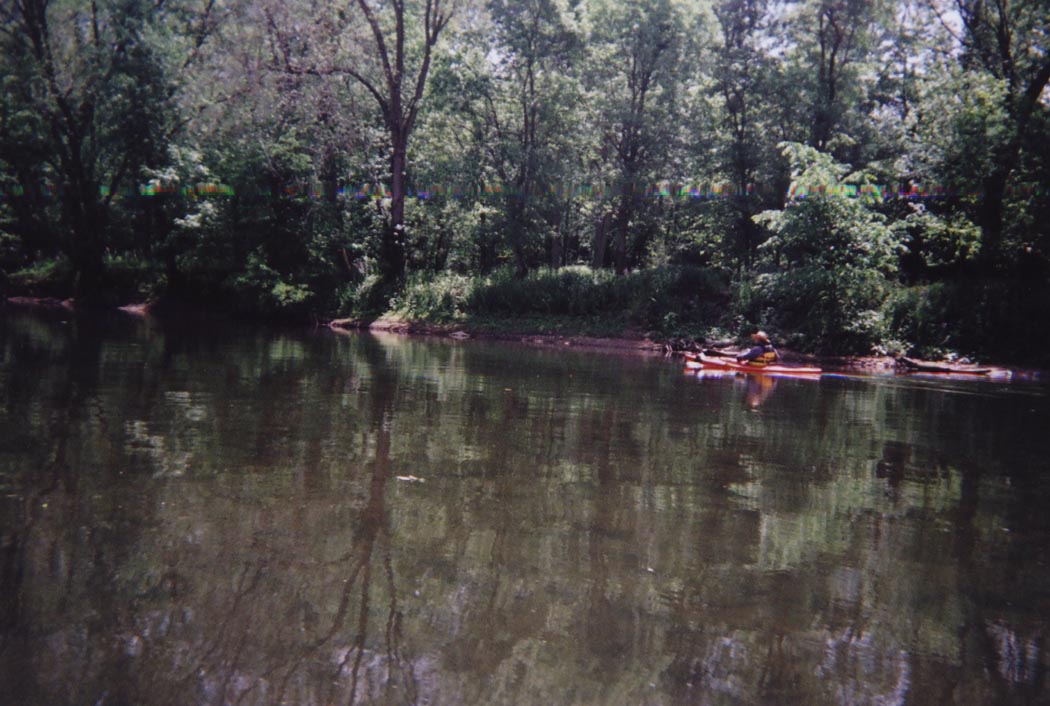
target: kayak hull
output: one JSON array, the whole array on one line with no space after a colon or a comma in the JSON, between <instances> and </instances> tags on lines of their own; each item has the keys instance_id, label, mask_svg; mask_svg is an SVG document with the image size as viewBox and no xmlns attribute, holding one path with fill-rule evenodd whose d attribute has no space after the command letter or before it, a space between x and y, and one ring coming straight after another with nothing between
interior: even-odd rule
<instances>
[{"instance_id":1,"label":"kayak hull","mask_svg":"<svg viewBox=\"0 0 1050 706\"><path fill-rule=\"evenodd\" d=\"M774 375L819 376L823 371L818 367L794 366L787 366L776 364L772 364L764 366L756 366L740 363L733 358L725 357L709 356L702 353L697 354L687 353L686 358L694 364L698 364L703 369L719 370L749 374Z\"/></svg>"},{"instance_id":2,"label":"kayak hull","mask_svg":"<svg viewBox=\"0 0 1050 706\"><path fill-rule=\"evenodd\" d=\"M954 365L921 361L901 356L899 363L906 373L962 375L986 375L993 372L992 368L984 368L972 365Z\"/></svg>"}]
</instances>

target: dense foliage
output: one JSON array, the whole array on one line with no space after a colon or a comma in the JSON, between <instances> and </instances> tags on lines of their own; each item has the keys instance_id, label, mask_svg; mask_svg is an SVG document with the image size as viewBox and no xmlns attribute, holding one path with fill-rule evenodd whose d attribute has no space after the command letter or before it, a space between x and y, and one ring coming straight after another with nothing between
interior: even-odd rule
<instances>
[{"instance_id":1,"label":"dense foliage","mask_svg":"<svg viewBox=\"0 0 1050 706\"><path fill-rule=\"evenodd\" d=\"M983 354L1036 363L1050 363L1050 337L1037 324L1050 316L1050 98L1050 58L1042 44L1050 26L1050 2L814 0L604 1L412 0L406 3L195 0L9 0L0 27L0 286L6 295L74 296L103 304L139 300L212 306L244 315L297 320L374 316L391 307L406 316L468 324L482 317L575 317L672 336L737 335L759 325L801 350L862 353L875 349L931 354Z\"/></svg>"}]
</instances>

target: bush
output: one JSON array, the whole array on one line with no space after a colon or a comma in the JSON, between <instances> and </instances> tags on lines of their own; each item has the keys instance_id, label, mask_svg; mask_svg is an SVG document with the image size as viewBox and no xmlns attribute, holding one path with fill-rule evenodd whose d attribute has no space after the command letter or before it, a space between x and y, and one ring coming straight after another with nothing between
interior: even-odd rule
<instances>
[{"instance_id":1,"label":"bush","mask_svg":"<svg viewBox=\"0 0 1050 706\"><path fill-rule=\"evenodd\" d=\"M242 314L289 320L306 320L316 297L307 285L301 282L291 281L291 277L278 272L267 264L262 253L257 250L251 253L246 261L244 271L229 278L225 286L234 300L234 307Z\"/></svg>"},{"instance_id":2,"label":"bush","mask_svg":"<svg viewBox=\"0 0 1050 706\"><path fill-rule=\"evenodd\" d=\"M439 323L457 321L506 319L542 321L552 330L563 327L555 321L564 319L587 320L587 330L638 327L667 336L686 336L695 337L717 323L724 314L728 300L723 279L709 271L691 267L660 268L619 276L610 271L577 266L536 272L524 278L515 278L511 270L500 270L490 276L473 278L452 274L440 275L434 278L413 277L394 304L394 310L406 319Z\"/></svg>"},{"instance_id":3,"label":"bush","mask_svg":"<svg viewBox=\"0 0 1050 706\"><path fill-rule=\"evenodd\" d=\"M346 285L337 292L337 310L340 316L359 319L372 319L377 318L386 311L389 305L389 295L378 274L370 274L362 279L359 283Z\"/></svg>"},{"instance_id":4,"label":"bush","mask_svg":"<svg viewBox=\"0 0 1050 706\"><path fill-rule=\"evenodd\" d=\"M601 290L604 283L615 276L611 273L603 271L592 271L588 268L577 267L535 272L524 278L516 278L511 270L504 269L476 283L467 298L466 309L470 314L487 315L564 315L585 316L601 312L605 309Z\"/></svg>"},{"instance_id":5,"label":"bush","mask_svg":"<svg viewBox=\"0 0 1050 706\"><path fill-rule=\"evenodd\" d=\"M67 257L61 255L56 257L41 259L23 268L10 273L7 277L7 283L12 293L37 297L66 297L72 288L73 268Z\"/></svg>"},{"instance_id":6,"label":"bush","mask_svg":"<svg viewBox=\"0 0 1050 706\"><path fill-rule=\"evenodd\" d=\"M721 303L725 301L724 285L718 276L700 268L679 267L644 270L619 277L607 270L594 270L584 267L570 267L555 271L548 270L534 273L523 279L515 279L509 271L502 271L472 287L465 303L466 312L478 315L531 315L587 317L602 316L622 317L631 324L661 331L668 323L714 323L722 313Z\"/></svg>"},{"instance_id":7,"label":"bush","mask_svg":"<svg viewBox=\"0 0 1050 706\"><path fill-rule=\"evenodd\" d=\"M464 303L473 285L473 280L466 276L447 274L431 278L425 278L418 275L410 279L404 290L392 307L402 316L411 320L423 320L442 323L453 321L461 317Z\"/></svg>"},{"instance_id":8,"label":"bush","mask_svg":"<svg viewBox=\"0 0 1050 706\"><path fill-rule=\"evenodd\" d=\"M762 272L755 278L748 308L769 311L772 321L756 322L795 333L792 345L809 350L831 353L868 353L883 340L885 333L881 307L895 285L891 277L896 271L898 255L901 249L899 233L886 225L884 217L868 209L862 199L846 194L846 184L864 183L864 175L845 175L846 169L815 149L796 144L785 144L784 151L793 163L792 193L799 194L781 211L766 211L755 219L770 229L771 237L760 247Z\"/></svg>"}]
</instances>

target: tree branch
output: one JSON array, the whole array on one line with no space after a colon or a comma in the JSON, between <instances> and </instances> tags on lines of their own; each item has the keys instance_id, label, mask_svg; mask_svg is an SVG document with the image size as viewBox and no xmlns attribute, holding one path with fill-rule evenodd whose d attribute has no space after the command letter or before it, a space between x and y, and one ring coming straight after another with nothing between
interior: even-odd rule
<instances>
[{"instance_id":1,"label":"tree branch","mask_svg":"<svg viewBox=\"0 0 1050 706\"><path fill-rule=\"evenodd\" d=\"M200 22L196 30L193 35L194 43L193 47L181 66L183 70L187 69L199 55L200 51L208 37L211 29L209 23L215 4L215 0L207 0L207 3L202 14Z\"/></svg>"},{"instance_id":2,"label":"tree branch","mask_svg":"<svg viewBox=\"0 0 1050 706\"><path fill-rule=\"evenodd\" d=\"M280 66L272 65L266 67L273 71L295 76L304 76L325 77L342 75L351 77L363 86L372 95L379 105L385 119L390 118L390 107L389 103L374 85L366 77L356 70L341 66L333 66L322 68L312 66L302 67L293 65L288 62Z\"/></svg>"},{"instance_id":3,"label":"tree branch","mask_svg":"<svg viewBox=\"0 0 1050 706\"><path fill-rule=\"evenodd\" d=\"M406 124L410 131L414 124L422 98L431 61L433 47L436 43L439 34L451 18L451 11L445 15L441 15L440 0L427 0L425 14L425 37L424 54L413 95L408 104Z\"/></svg>"},{"instance_id":4,"label":"tree branch","mask_svg":"<svg viewBox=\"0 0 1050 706\"><path fill-rule=\"evenodd\" d=\"M1019 117L1023 125L1026 124L1040 97L1050 81L1050 58L1048 58L1039 69L1027 87L1023 97L1023 101Z\"/></svg>"},{"instance_id":5,"label":"tree branch","mask_svg":"<svg viewBox=\"0 0 1050 706\"><path fill-rule=\"evenodd\" d=\"M356 0L371 28L383 66L388 86L390 90L390 100L392 105L398 103L397 93L400 89L400 83L396 82L389 58L389 53L387 49L382 31L372 9L366 0Z\"/></svg>"},{"instance_id":6,"label":"tree branch","mask_svg":"<svg viewBox=\"0 0 1050 706\"><path fill-rule=\"evenodd\" d=\"M960 45L963 43L963 38L959 36L944 18L934 0L927 0L926 6L934 15L944 30Z\"/></svg>"},{"instance_id":7,"label":"tree branch","mask_svg":"<svg viewBox=\"0 0 1050 706\"><path fill-rule=\"evenodd\" d=\"M348 67L334 66L323 67L313 66L301 66L293 64L288 39L280 30L271 12L267 8L266 15L269 33L276 45L272 48L273 62L265 67L269 70L293 76L306 76L323 77L339 75L349 76L363 86L375 99L383 115L385 121L392 119L391 104L371 81L357 70Z\"/></svg>"},{"instance_id":8,"label":"tree branch","mask_svg":"<svg viewBox=\"0 0 1050 706\"><path fill-rule=\"evenodd\" d=\"M405 71L404 59L405 55L405 36L404 5L401 0L391 0L395 13L395 74L396 84L399 90L403 83ZM427 0L428 9L431 0Z\"/></svg>"}]
</instances>

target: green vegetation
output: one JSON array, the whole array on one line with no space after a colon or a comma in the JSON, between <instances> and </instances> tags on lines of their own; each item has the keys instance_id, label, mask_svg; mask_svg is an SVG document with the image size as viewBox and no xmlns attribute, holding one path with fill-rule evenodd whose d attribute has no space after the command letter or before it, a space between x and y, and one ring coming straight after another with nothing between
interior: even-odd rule
<instances>
[{"instance_id":1,"label":"green vegetation","mask_svg":"<svg viewBox=\"0 0 1050 706\"><path fill-rule=\"evenodd\" d=\"M743 333L758 325L800 350L834 353L892 350L927 355L955 353L1050 365L1050 334L1037 325L1050 311L1050 109L1050 60L1039 47L1050 27L1048 3L823 0L595 1L416 0L392 4L205 0L20 0L6 14L0 48L0 295L66 296L107 306L137 301L208 307L241 316L294 321L376 317L386 312L423 322L473 327L519 325L554 330L636 330L671 338Z\"/></svg>"},{"instance_id":2,"label":"green vegetation","mask_svg":"<svg viewBox=\"0 0 1050 706\"><path fill-rule=\"evenodd\" d=\"M766 226L771 235L760 247L761 273L755 279L755 293L750 304L765 312L768 326L794 332L794 344L804 348L825 349L831 352L865 353L884 335L881 307L893 285L901 237L885 224L885 217L871 209L873 197L844 198L839 193L850 184L871 183L868 175L846 175L845 168L814 148L791 143L784 148L793 166L792 194L799 194L810 184L824 185L826 192L794 197L783 210L760 213L755 219Z\"/></svg>"},{"instance_id":3,"label":"green vegetation","mask_svg":"<svg viewBox=\"0 0 1050 706\"><path fill-rule=\"evenodd\" d=\"M414 279L393 303L394 313L409 321L464 325L473 330L500 330L510 325L525 333L577 333L585 335L617 335L629 331L655 333L661 336L702 338L722 319L728 298L726 283L711 271L693 267L671 267L647 270L619 276L608 270L593 270L585 265L551 270L539 270L519 279L509 267L483 277L443 275L433 279Z\"/></svg>"}]
</instances>

